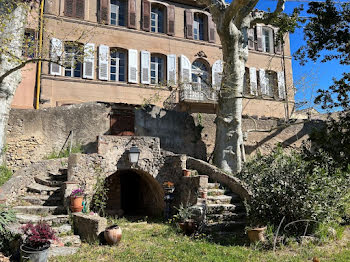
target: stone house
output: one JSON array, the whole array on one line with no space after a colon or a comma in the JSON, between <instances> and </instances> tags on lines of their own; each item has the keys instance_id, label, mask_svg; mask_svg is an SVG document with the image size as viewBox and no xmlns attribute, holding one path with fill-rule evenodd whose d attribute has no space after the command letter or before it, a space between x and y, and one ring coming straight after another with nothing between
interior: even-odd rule
<instances>
[{"instance_id":1,"label":"stone house","mask_svg":"<svg viewBox=\"0 0 350 262\"><path fill-rule=\"evenodd\" d=\"M191 0L168 1L138 0L46 0L44 4L43 56L49 56L53 59L59 58L63 66L53 63L43 63L41 72L33 65L28 65L23 71L23 80L16 93L12 104L12 108L33 108L33 103L43 108L93 101L98 101L141 105L147 103L155 104L162 107L169 106L179 111L211 113L215 113L216 101L215 89L220 83L222 68L222 57L221 46L210 13L202 6ZM259 24L249 30L249 58L247 62L243 114L264 117L284 118L286 113L291 114L294 103L294 96L289 36L285 35L285 43L283 47L274 45L274 36L278 29L266 25ZM38 41L38 14L29 20L26 38ZM28 56L33 56L38 50L28 51L28 44L23 52Z\"/></svg>"}]
</instances>

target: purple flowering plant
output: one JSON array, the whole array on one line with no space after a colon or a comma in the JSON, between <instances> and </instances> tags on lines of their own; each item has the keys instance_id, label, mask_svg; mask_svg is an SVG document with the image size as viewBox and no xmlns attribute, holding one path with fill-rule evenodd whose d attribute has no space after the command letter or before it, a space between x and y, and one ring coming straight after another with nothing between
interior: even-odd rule
<instances>
[{"instance_id":1,"label":"purple flowering plant","mask_svg":"<svg viewBox=\"0 0 350 262\"><path fill-rule=\"evenodd\" d=\"M21 228L23 232L25 237L24 244L26 248L30 248L36 250L42 250L47 248L50 244L50 240L57 240L54 230L46 223L42 221L35 225L31 224L33 223L28 223Z\"/></svg>"},{"instance_id":2,"label":"purple flowering plant","mask_svg":"<svg viewBox=\"0 0 350 262\"><path fill-rule=\"evenodd\" d=\"M70 196L75 198L81 196L85 195L84 194L84 190L79 188L74 190L73 190Z\"/></svg>"}]
</instances>

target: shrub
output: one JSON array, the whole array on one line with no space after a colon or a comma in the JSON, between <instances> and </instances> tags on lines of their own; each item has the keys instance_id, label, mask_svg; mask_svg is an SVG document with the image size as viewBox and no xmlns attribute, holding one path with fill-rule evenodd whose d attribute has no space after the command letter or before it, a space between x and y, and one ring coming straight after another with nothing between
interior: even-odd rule
<instances>
[{"instance_id":1,"label":"shrub","mask_svg":"<svg viewBox=\"0 0 350 262\"><path fill-rule=\"evenodd\" d=\"M69 152L69 148L66 149L61 152L58 152L54 151L49 154L46 158L47 159L54 159L68 157L71 155L69 154L79 153L83 153L83 147L81 145L77 145L72 147L71 152Z\"/></svg>"},{"instance_id":2,"label":"shrub","mask_svg":"<svg viewBox=\"0 0 350 262\"><path fill-rule=\"evenodd\" d=\"M8 229L7 226L11 223L15 221L16 219L15 213L10 209L2 205L0 205L0 251L7 253L9 248L9 244L11 240L13 237L11 233Z\"/></svg>"},{"instance_id":3,"label":"shrub","mask_svg":"<svg viewBox=\"0 0 350 262\"><path fill-rule=\"evenodd\" d=\"M25 237L24 244L25 246L33 249L38 250L45 248L50 245L50 240L56 240L55 232L52 229L49 225L43 222L39 222L38 224L34 225L31 223L29 223L22 227L22 231L23 231Z\"/></svg>"},{"instance_id":4,"label":"shrub","mask_svg":"<svg viewBox=\"0 0 350 262\"><path fill-rule=\"evenodd\" d=\"M12 175L12 171L5 166L3 165L1 166L0 167L0 186L1 186L10 179Z\"/></svg>"},{"instance_id":5,"label":"shrub","mask_svg":"<svg viewBox=\"0 0 350 262\"><path fill-rule=\"evenodd\" d=\"M252 191L253 195L252 199L247 203L248 217L252 226L272 224L277 228L283 217L285 217L285 224L299 220L313 220L319 222L326 222L335 221L339 219L344 212L345 198L349 185L349 169L346 173L336 167L332 159L325 154L321 152L316 160L311 158L303 153L292 152L288 154L283 152L281 148L277 148L272 154L264 156L259 155L245 166L243 170L238 176L247 186ZM297 232L305 227L305 223L295 223ZM316 227L316 222L312 224Z\"/></svg>"}]
</instances>

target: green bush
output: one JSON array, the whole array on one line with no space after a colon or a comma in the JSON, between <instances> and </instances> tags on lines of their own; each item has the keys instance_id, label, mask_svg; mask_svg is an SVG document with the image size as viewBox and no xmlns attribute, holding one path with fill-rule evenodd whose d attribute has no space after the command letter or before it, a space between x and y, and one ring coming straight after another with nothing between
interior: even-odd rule
<instances>
[{"instance_id":1,"label":"green bush","mask_svg":"<svg viewBox=\"0 0 350 262\"><path fill-rule=\"evenodd\" d=\"M54 151L49 154L46 158L47 159L53 159L69 157L70 154L79 153L83 153L83 149L81 145L77 145L73 147L72 146L71 152L69 152L69 148L67 148L61 152L58 152Z\"/></svg>"},{"instance_id":2,"label":"green bush","mask_svg":"<svg viewBox=\"0 0 350 262\"><path fill-rule=\"evenodd\" d=\"M16 220L16 217L14 211L2 205L0 205L0 251L3 252L7 253L9 252L9 248L10 242L13 238L14 237L9 231L7 228L8 225Z\"/></svg>"},{"instance_id":3,"label":"green bush","mask_svg":"<svg viewBox=\"0 0 350 262\"><path fill-rule=\"evenodd\" d=\"M332 159L322 152L318 153L317 161L304 153L292 152L288 154L283 152L281 148L277 148L272 154L264 156L259 155L245 166L243 170L238 176L253 193L252 201L247 202L248 217L252 226L272 224L276 228L285 216L284 224L299 220L311 220L318 221L309 230L315 229L318 223L338 221L344 212L345 206L345 199L349 186L349 168L346 173L336 166ZM304 229L306 223L296 223L293 229L296 233Z\"/></svg>"},{"instance_id":4,"label":"green bush","mask_svg":"<svg viewBox=\"0 0 350 262\"><path fill-rule=\"evenodd\" d=\"M0 186L1 186L10 179L12 175L12 171L5 166L3 165L1 166L0 167Z\"/></svg>"}]
</instances>

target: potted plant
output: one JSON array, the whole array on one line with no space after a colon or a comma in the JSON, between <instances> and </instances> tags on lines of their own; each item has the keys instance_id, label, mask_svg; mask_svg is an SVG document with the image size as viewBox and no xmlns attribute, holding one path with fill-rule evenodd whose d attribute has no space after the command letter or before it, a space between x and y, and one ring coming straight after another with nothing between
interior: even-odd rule
<instances>
[{"instance_id":1,"label":"potted plant","mask_svg":"<svg viewBox=\"0 0 350 262\"><path fill-rule=\"evenodd\" d=\"M186 207L181 203L179 208L175 208L178 210L178 213L173 217L177 219L179 227L186 235L190 235L194 233L195 232L197 228L197 224L195 220L190 218L193 216L193 211L188 207Z\"/></svg>"},{"instance_id":2,"label":"potted plant","mask_svg":"<svg viewBox=\"0 0 350 262\"><path fill-rule=\"evenodd\" d=\"M48 258L48 252L50 245L50 240L57 240L55 233L49 225L43 222L40 222L34 226L31 222L23 226L22 229L24 236L24 243L20 246L21 254L21 261L46 262Z\"/></svg>"},{"instance_id":3,"label":"potted plant","mask_svg":"<svg viewBox=\"0 0 350 262\"><path fill-rule=\"evenodd\" d=\"M72 212L80 212L83 210L83 206L84 192L82 189L78 188L78 189L72 191L71 195L70 196L70 207Z\"/></svg>"},{"instance_id":4,"label":"potted plant","mask_svg":"<svg viewBox=\"0 0 350 262\"><path fill-rule=\"evenodd\" d=\"M252 212L252 208L249 203L245 201L245 206L247 210L248 218L248 219L250 226L246 227L246 231L249 239L251 243L254 243L259 241L264 243L265 239L265 232L267 228L266 226L263 226L263 222L262 218L259 213L255 209L255 212Z\"/></svg>"}]
</instances>

